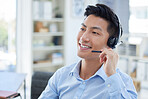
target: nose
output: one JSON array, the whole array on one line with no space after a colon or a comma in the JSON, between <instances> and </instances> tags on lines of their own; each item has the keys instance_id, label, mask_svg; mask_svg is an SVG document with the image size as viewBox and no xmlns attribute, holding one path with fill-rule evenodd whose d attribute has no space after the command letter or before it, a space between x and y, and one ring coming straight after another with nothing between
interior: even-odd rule
<instances>
[{"instance_id":1,"label":"nose","mask_svg":"<svg viewBox=\"0 0 148 99\"><path fill-rule=\"evenodd\" d=\"M90 41L89 37L90 37L88 32L86 30L81 37L80 40L83 42L89 42Z\"/></svg>"}]
</instances>

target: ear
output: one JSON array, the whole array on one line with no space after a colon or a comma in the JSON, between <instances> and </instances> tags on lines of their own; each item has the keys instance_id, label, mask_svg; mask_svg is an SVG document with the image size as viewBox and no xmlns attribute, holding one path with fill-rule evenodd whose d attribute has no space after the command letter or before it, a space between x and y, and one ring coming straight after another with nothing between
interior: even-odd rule
<instances>
[{"instance_id":1,"label":"ear","mask_svg":"<svg viewBox=\"0 0 148 99\"><path fill-rule=\"evenodd\" d=\"M110 47L106 44L103 49L110 49Z\"/></svg>"},{"instance_id":2,"label":"ear","mask_svg":"<svg viewBox=\"0 0 148 99\"><path fill-rule=\"evenodd\" d=\"M108 46L106 48L108 49L112 49Z\"/></svg>"}]
</instances>

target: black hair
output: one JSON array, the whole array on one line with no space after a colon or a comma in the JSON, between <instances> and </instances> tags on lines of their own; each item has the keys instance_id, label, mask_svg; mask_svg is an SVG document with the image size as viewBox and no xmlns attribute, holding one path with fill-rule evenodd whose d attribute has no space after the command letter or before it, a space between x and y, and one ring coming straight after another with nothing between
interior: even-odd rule
<instances>
[{"instance_id":1,"label":"black hair","mask_svg":"<svg viewBox=\"0 0 148 99\"><path fill-rule=\"evenodd\" d=\"M90 6L92 5L86 6L88 7L84 10L86 10L84 14L84 16L88 17L90 15L94 15L100 17L104 19L109 23L107 28L108 34L109 32L109 37L112 37L119 38L120 34L120 25L119 20L117 16L112 10L113 9L111 9L107 6L103 4L96 4L96 6Z\"/></svg>"}]
</instances>

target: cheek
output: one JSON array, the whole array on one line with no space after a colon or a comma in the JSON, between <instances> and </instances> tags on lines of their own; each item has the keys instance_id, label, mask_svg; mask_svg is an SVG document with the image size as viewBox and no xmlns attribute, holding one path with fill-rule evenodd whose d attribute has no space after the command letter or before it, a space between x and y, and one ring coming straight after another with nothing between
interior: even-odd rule
<instances>
[{"instance_id":1,"label":"cheek","mask_svg":"<svg viewBox=\"0 0 148 99\"><path fill-rule=\"evenodd\" d=\"M93 39L93 42L95 42L95 46L98 48L102 47L100 48L105 47L107 46L107 40L109 40L103 37L99 37L101 38Z\"/></svg>"},{"instance_id":2,"label":"cheek","mask_svg":"<svg viewBox=\"0 0 148 99\"><path fill-rule=\"evenodd\" d=\"M80 32L79 32L77 36L77 41L79 41L82 35Z\"/></svg>"}]
</instances>

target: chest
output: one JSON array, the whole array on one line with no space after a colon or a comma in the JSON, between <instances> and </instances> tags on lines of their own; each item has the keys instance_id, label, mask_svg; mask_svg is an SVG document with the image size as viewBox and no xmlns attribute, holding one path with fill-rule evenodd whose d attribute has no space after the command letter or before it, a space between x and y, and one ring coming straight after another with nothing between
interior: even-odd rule
<instances>
[{"instance_id":1,"label":"chest","mask_svg":"<svg viewBox=\"0 0 148 99\"><path fill-rule=\"evenodd\" d=\"M90 79L86 80L78 79L80 78L70 77L71 78L67 77L62 83L59 87L58 89L59 97L61 99L71 99L69 98L76 99L99 99L97 98L102 99L101 97L106 97L108 96L107 89L105 86L105 82L102 78L98 77L94 77Z\"/></svg>"}]
</instances>

